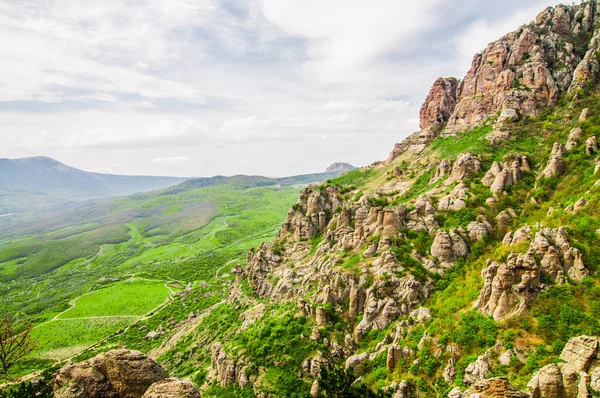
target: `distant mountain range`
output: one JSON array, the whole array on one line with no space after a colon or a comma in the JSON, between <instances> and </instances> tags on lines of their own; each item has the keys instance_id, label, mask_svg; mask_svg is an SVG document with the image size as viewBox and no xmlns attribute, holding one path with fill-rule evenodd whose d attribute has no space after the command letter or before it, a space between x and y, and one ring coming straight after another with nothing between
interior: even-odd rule
<instances>
[{"instance_id":1,"label":"distant mountain range","mask_svg":"<svg viewBox=\"0 0 600 398\"><path fill-rule=\"evenodd\" d=\"M139 176L128 176L87 172L82 170L71 167L49 157L32 157L16 159L0 158L0 214L76 201L113 197L154 190L162 189L185 181L189 178L173 177Z\"/></svg>"},{"instance_id":2,"label":"distant mountain range","mask_svg":"<svg viewBox=\"0 0 600 398\"><path fill-rule=\"evenodd\" d=\"M172 190L179 191L211 185L230 183L248 186L309 184L337 177L344 172L355 169L355 167L346 163L334 163L323 173L316 173L279 178L239 175L230 177L220 176L200 178L142 176L129 176L88 172L69 166L49 157L31 157L15 159L0 158L0 215L49 207L64 205L91 199L102 199L152 191L173 187Z\"/></svg>"},{"instance_id":3,"label":"distant mountain range","mask_svg":"<svg viewBox=\"0 0 600 398\"><path fill-rule=\"evenodd\" d=\"M357 169L356 167L348 163L337 162L332 164L326 169L326 172L346 172L351 171Z\"/></svg>"}]
</instances>

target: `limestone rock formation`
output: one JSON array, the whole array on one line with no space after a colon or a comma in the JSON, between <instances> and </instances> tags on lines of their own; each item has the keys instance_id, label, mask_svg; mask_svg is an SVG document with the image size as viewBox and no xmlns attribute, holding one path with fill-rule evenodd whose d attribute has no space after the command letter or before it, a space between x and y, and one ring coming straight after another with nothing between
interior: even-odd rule
<instances>
[{"instance_id":1,"label":"limestone rock formation","mask_svg":"<svg viewBox=\"0 0 600 398\"><path fill-rule=\"evenodd\" d=\"M58 398L140 398L152 384L168 377L166 371L155 362L140 352L127 350L117 350L100 354L90 360L65 366L55 375L54 396Z\"/></svg>"},{"instance_id":2,"label":"limestone rock formation","mask_svg":"<svg viewBox=\"0 0 600 398\"><path fill-rule=\"evenodd\" d=\"M481 163L477 157L469 152L461 153L457 158L452 168L452 171L448 183L453 182L462 181L469 177L474 175L478 173L481 169Z\"/></svg>"},{"instance_id":3,"label":"limestone rock formation","mask_svg":"<svg viewBox=\"0 0 600 398\"><path fill-rule=\"evenodd\" d=\"M527 157L523 155L519 155L509 154L501 165L495 161L482 180L483 184L490 187L490 190L494 193L504 191L505 187L516 184L521 178L524 172L530 171L529 163Z\"/></svg>"},{"instance_id":4,"label":"limestone rock formation","mask_svg":"<svg viewBox=\"0 0 600 398\"><path fill-rule=\"evenodd\" d=\"M449 119L456 105L456 94L459 82L456 78L440 78L436 80L420 110L420 127L422 130L440 125Z\"/></svg>"},{"instance_id":5,"label":"limestone rock formation","mask_svg":"<svg viewBox=\"0 0 600 398\"><path fill-rule=\"evenodd\" d=\"M505 265L494 262L488 262L488 266L481 272L484 280L484 286L475 305L481 312L491 315L497 320L522 312L533 297L538 293L540 280L539 268L532 254L510 254Z\"/></svg>"},{"instance_id":6,"label":"limestone rock formation","mask_svg":"<svg viewBox=\"0 0 600 398\"><path fill-rule=\"evenodd\" d=\"M201 398L200 394L197 388L190 382L181 380L174 378L168 378L159 381L151 385L149 389L144 393L143 398Z\"/></svg>"},{"instance_id":7,"label":"limestone rock formation","mask_svg":"<svg viewBox=\"0 0 600 398\"><path fill-rule=\"evenodd\" d=\"M455 392L453 397L460 397L469 398L473 397L484 398L530 398L529 394L520 391L515 387L509 383L508 379L501 377L489 379L479 382L460 395Z\"/></svg>"},{"instance_id":8,"label":"limestone rock formation","mask_svg":"<svg viewBox=\"0 0 600 398\"><path fill-rule=\"evenodd\" d=\"M242 386L245 384L240 382L245 373L242 372L235 360L229 358L225 352L221 343L216 342L211 347L211 361L210 370L207 378L217 381L222 386L227 386L236 382Z\"/></svg>"},{"instance_id":9,"label":"limestone rock formation","mask_svg":"<svg viewBox=\"0 0 600 398\"><path fill-rule=\"evenodd\" d=\"M598 151L598 147L597 140L595 136L592 136L586 140L586 153L590 155L596 154Z\"/></svg>"},{"instance_id":10,"label":"limestone rock formation","mask_svg":"<svg viewBox=\"0 0 600 398\"><path fill-rule=\"evenodd\" d=\"M468 254L468 247L462 237L453 229L448 232L441 229L437 231L437 232L431 248L431 255L435 257L440 261L439 266L442 268L451 268L458 258L465 258Z\"/></svg>"},{"instance_id":11,"label":"limestone rock formation","mask_svg":"<svg viewBox=\"0 0 600 398\"><path fill-rule=\"evenodd\" d=\"M545 177L548 178L554 177L563 173L565 169L565 163L562 158L563 152L563 145L555 141L550 158L544 170L540 173L539 178Z\"/></svg>"},{"instance_id":12,"label":"limestone rock formation","mask_svg":"<svg viewBox=\"0 0 600 398\"><path fill-rule=\"evenodd\" d=\"M570 131L567 142L565 146L565 150L567 151L571 151L578 145L580 140L582 136L582 129L580 128L575 128Z\"/></svg>"},{"instance_id":13,"label":"limestone rock formation","mask_svg":"<svg viewBox=\"0 0 600 398\"><path fill-rule=\"evenodd\" d=\"M508 232L503 241L504 244L513 245L523 242L530 242L527 254L517 253L511 253L508 257L506 264L499 264L495 262L488 261L487 267L482 271L484 286L475 305L481 312L491 315L497 320L522 312L533 298L540 292L540 276L543 272L559 284L566 283L567 279L575 283L579 283L590 273L585 266L580 251L569 244L568 237L564 228L543 228L538 231L532 241L530 226L525 226L514 232ZM538 263L536 257L541 259Z\"/></svg>"},{"instance_id":14,"label":"limestone rock formation","mask_svg":"<svg viewBox=\"0 0 600 398\"><path fill-rule=\"evenodd\" d=\"M590 392L589 387L597 385L597 377L590 377L598 374L598 349L599 343L598 338L587 336L580 336L570 340L564 348L559 358L565 362L547 365L534 374L528 385L532 398L542 398L587 397Z\"/></svg>"},{"instance_id":15,"label":"limestone rock formation","mask_svg":"<svg viewBox=\"0 0 600 398\"><path fill-rule=\"evenodd\" d=\"M477 360L469 364L465 370L464 378L464 382L467 386L484 380L490 375L492 364L491 365L490 353L488 349L485 354L478 357Z\"/></svg>"},{"instance_id":16,"label":"limestone rock formation","mask_svg":"<svg viewBox=\"0 0 600 398\"><path fill-rule=\"evenodd\" d=\"M534 22L504 36L498 40L489 44L485 50L473 58L472 66L456 90L456 106L447 121L447 133L465 130L469 126L479 124L489 116L507 109L511 109L525 116L537 116L539 108L556 105L559 95L581 86L588 81L594 81L598 76L599 68L595 53L600 45L595 27L597 16L595 3L589 2L579 6L569 7L560 5L554 8L549 8L539 14ZM585 46L577 45L582 38L590 43ZM554 65L563 65L556 69Z\"/></svg>"}]
</instances>

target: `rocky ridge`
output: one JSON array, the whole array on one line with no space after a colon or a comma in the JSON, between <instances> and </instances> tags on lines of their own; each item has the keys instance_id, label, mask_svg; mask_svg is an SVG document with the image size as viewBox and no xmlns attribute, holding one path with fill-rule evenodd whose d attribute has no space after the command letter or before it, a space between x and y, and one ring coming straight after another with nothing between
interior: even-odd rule
<instances>
[{"instance_id":1,"label":"rocky ridge","mask_svg":"<svg viewBox=\"0 0 600 398\"><path fill-rule=\"evenodd\" d=\"M295 302L298 315L315 320L312 338L323 339L319 329L330 327L340 316L350 324L343 339L327 340L328 351L306 359L302 374L309 378L318 378L320 365L332 366L341 359L349 369L359 367L384 355L388 372L393 372L399 362L418 361L415 349L406 345L403 338L425 322L412 316L435 291L436 281L465 261L479 243L498 235L507 255L501 262L489 256L482 270L482 285L478 298L470 303L482 314L490 315L497 321L518 316L528 310L538 295L555 285L578 285L590 273L581 250L573 244L565 228L531 224L519 224L517 210L500 205L512 191L526 184L558 177L567 172L566 151L579 151L581 147L590 155L595 154L594 139L581 127L572 127L566 143L554 142L546 160L531 159L531 154L508 150L501 159L491 161L486 155L466 150L448 158L440 158L429 144L438 137L457 136L460 132L486 122L489 145L515 140L516 122L538 116L541 108L556 105L560 97L568 94L576 97L582 87L596 81L597 73L595 24L597 11L595 3L584 3L580 6L548 8L533 23L503 37L474 58L472 68L462 82L452 78L437 79L421 110L421 130L396 146L387 160L361 172L371 172L370 187L330 183L309 187L301 192L297 203L289 213L275 241L263 244L248 254L245 268L240 269L235 283L238 287L245 283L261 298L273 302ZM499 348L467 365L463 382L471 387L470 393L493 389L511 391L512 396L525 396L503 379L486 381L497 361L489 358L494 355L515 356L512 350ZM440 345L436 338L424 334L417 350L427 345L451 352L443 374L448 384L454 384L460 352ZM455 212L468 212L475 203L481 203L482 196L489 211L481 211L468 223L448 227L443 220ZM212 367L214 379L226 384L237 380L226 360ZM369 351L358 349L370 331L385 331L394 330ZM418 173L429 176L423 184L412 177ZM578 123L584 123L587 117L578 116ZM416 183L421 184L418 193L414 195Z\"/></svg>"},{"instance_id":2,"label":"rocky ridge","mask_svg":"<svg viewBox=\"0 0 600 398\"><path fill-rule=\"evenodd\" d=\"M447 394L452 397L555 397L587 396L600 384L597 363L597 337L580 336L593 321L596 262L599 172L595 123L600 122L592 88L598 73L597 5L591 1L574 6L560 6L543 11L535 21L489 45L483 53L476 55L465 80L437 79L421 110L421 130L395 146L388 159L301 191L275 239L248 252L245 265L237 265L225 306L240 313L230 335L238 336L250 331L271 343L285 334L287 345L309 346L301 356L269 354L259 366L250 353L249 344L204 336L193 348L208 353L201 363L205 385L250 390L259 397L279 396L270 375L279 371L295 375L307 393L317 396L323 391L321 369L339 366L356 372L355 384L384 387L393 398ZM547 117L541 109L555 106L563 99L566 104ZM295 321L307 327L292 336L286 335ZM551 300L559 308L535 308L539 300ZM268 323L274 318L287 320L285 327ZM569 327L558 328L563 311ZM560 353L561 364L551 359ZM176 382L172 388L185 388Z\"/></svg>"}]
</instances>

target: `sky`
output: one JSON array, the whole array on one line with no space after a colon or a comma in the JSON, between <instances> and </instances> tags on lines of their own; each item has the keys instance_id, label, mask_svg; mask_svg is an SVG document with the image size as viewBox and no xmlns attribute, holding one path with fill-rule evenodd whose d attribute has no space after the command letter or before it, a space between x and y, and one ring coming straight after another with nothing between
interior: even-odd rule
<instances>
[{"instance_id":1,"label":"sky","mask_svg":"<svg viewBox=\"0 0 600 398\"><path fill-rule=\"evenodd\" d=\"M48 156L83 170L121 174L200 176L246 174L281 176L323 171L332 162L348 162L359 167L387 157L394 144L418 129L419 109L434 80L440 76L464 77L474 54L484 49L488 43L530 21L546 7L556 5L559 1L541 0L113 0L95 1L67 0L0 0L0 157Z\"/></svg>"}]
</instances>

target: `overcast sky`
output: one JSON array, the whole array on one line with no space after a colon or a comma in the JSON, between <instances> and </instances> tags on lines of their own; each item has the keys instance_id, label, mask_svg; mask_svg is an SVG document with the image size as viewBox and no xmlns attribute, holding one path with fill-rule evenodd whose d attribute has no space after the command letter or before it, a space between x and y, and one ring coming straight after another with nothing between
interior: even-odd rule
<instances>
[{"instance_id":1,"label":"overcast sky","mask_svg":"<svg viewBox=\"0 0 600 398\"><path fill-rule=\"evenodd\" d=\"M84 170L112 173L193 176L242 173L276 176L323 171L331 162L342 161L361 166L386 157L394 144L418 129L418 109L437 76L465 76L473 55L493 40L531 20L547 6L559 3L551 0L111 0L97 1L67 0L0 0L0 157L49 156Z\"/></svg>"}]
</instances>

